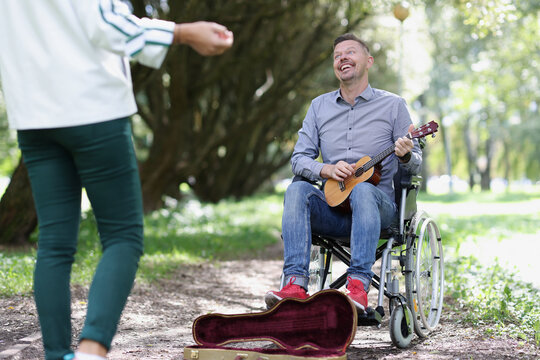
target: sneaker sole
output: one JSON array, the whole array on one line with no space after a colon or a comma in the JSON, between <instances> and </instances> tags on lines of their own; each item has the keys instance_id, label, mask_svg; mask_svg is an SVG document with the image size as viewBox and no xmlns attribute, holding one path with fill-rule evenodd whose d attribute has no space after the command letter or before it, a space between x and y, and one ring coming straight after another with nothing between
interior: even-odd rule
<instances>
[{"instance_id":1,"label":"sneaker sole","mask_svg":"<svg viewBox=\"0 0 540 360\"><path fill-rule=\"evenodd\" d=\"M280 301L284 299L285 298L280 297L275 294L271 293L267 293L264 299L267 306L267 310L273 307ZM294 297L288 297L288 299L303 300L307 299L309 296L304 297L306 298Z\"/></svg>"},{"instance_id":2,"label":"sneaker sole","mask_svg":"<svg viewBox=\"0 0 540 360\"><path fill-rule=\"evenodd\" d=\"M264 298L265 302L267 306L267 309L269 309L276 305L282 298L279 297L272 293L267 293Z\"/></svg>"},{"instance_id":3,"label":"sneaker sole","mask_svg":"<svg viewBox=\"0 0 540 360\"><path fill-rule=\"evenodd\" d=\"M365 307L361 304L350 298L349 298L356 308L358 312L363 313L365 313Z\"/></svg>"}]
</instances>

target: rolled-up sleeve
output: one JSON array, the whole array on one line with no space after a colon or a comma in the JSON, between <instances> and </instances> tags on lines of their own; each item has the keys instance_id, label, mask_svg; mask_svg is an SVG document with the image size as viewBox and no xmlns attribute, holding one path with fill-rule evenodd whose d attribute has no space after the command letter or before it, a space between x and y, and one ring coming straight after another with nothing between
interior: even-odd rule
<instances>
[{"instance_id":1,"label":"rolled-up sleeve","mask_svg":"<svg viewBox=\"0 0 540 360\"><path fill-rule=\"evenodd\" d=\"M303 122L302 128L298 131L298 140L295 146L291 160L292 170L295 175L299 175L311 180L321 180L320 173L324 165L320 162L316 160L319 156L319 146L318 142L319 136L316 124L316 116L313 104L312 103Z\"/></svg>"},{"instance_id":2,"label":"rolled-up sleeve","mask_svg":"<svg viewBox=\"0 0 540 360\"><path fill-rule=\"evenodd\" d=\"M159 69L173 40L175 23L158 19L140 18L133 15L126 4L117 0L91 0L89 1L72 1L73 6L86 33L93 45L114 53L131 58L147 66Z\"/></svg>"}]
</instances>

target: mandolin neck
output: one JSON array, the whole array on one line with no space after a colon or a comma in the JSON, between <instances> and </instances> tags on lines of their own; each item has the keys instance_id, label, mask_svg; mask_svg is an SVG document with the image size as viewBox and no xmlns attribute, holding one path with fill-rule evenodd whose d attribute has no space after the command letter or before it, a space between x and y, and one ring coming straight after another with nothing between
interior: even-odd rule
<instances>
[{"instance_id":1,"label":"mandolin neck","mask_svg":"<svg viewBox=\"0 0 540 360\"><path fill-rule=\"evenodd\" d=\"M356 170L355 175L357 177L359 176L370 169L374 166L381 162L395 151L395 144L392 144L392 145L375 156L359 168ZM411 139L410 133L405 136Z\"/></svg>"}]
</instances>

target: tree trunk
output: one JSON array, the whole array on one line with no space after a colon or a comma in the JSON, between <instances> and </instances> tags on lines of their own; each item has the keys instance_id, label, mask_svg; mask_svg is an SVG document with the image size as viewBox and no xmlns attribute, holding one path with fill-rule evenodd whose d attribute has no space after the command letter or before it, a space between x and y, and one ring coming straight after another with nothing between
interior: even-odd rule
<instances>
[{"instance_id":1,"label":"tree trunk","mask_svg":"<svg viewBox=\"0 0 540 360\"><path fill-rule=\"evenodd\" d=\"M440 132L442 138L445 157L446 163L447 173L449 177L449 185L448 183L449 188L448 190L451 195L454 191L453 188L452 163L451 160L451 152L450 145L446 128L443 121L443 117L441 108L437 105L436 105L439 122Z\"/></svg>"},{"instance_id":2,"label":"tree trunk","mask_svg":"<svg viewBox=\"0 0 540 360\"><path fill-rule=\"evenodd\" d=\"M491 189L490 185L491 181L491 166L493 154L492 147L493 149L493 143L492 136L491 133L487 140L486 138L485 145L486 161L485 168L480 172L481 178L480 182L481 190L485 191L489 191Z\"/></svg>"},{"instance_id":3,"label":"tree trunk","mask_svg":"<svg viewBox=\"0 0 540 360\"><path fill-rule=\"evenodd\" d=\"M26 168L21 159L11 178L11 180L0 202L0 244L5 245L21 245L27 243L29 237L36 227L37 223L37 215L35 210L31 188Z\"/></svg>"},{"instance_id":4,"label":"tree trunk","mask_svg":"<svg viewBox=\"0 0 540 360\"><path fill-rule=\"evenodd\" d=\"M464 132L463 130L464 135L464 139L466 147L468 169L469 171L469 190L473 190L475 183L475 175L477 167L475 162L476 160L476 152L472 144L470 132L470 120L468 117L465 121Z\"/></svg>"},{"instance_id":5,"label":"tree trunk","mask_svg":"<svg viewBox=\"0 0 540 360\"><path fill-rule=\"evenodd\" d=\"M147 156L139 163L145 212L159 209L163 204L163 195L181 196L177 185L187 181L201 200L216 201L229 196L239 197L250 195L279 168L288 162L305 109L305 104L323 92L335 89L336 82L331 69L332 40L338 34L347 32L356 27L366 16L372 5L362 2L310 0L204 1L164 1L131 0L135 13L141 17L151 10L165 20L188 22L203 19L224 24L235 33L235 44L229 51L217 57L202 57L187 46L172 46L161 69L155 70L139 65L132 68L134 88L140 116L149 130L144 136L145 141L136 142ZM0 214L0 243L24 241L35 227L36 221L28 179L25 184L17 171L3 199ZM341 19L345 10L349 22L344 27Z\"/></svg>"},{"instance_id":6,"label":"tree trunk","mask_svg":"<svg viewBox=\"0 0 540 360\"><path fill-rule=\"evenodd\" d=\"M447 130L444 124L443 119L444 118L440 117L440 124L442 137L443 141L443 145L445 150L445 157L449 179L449 193L451 194L454 192L453 185L452 162L451 164L451 151L449 142L448 137Z\"/></svg>"},{"instance_id":7,"label":"tree trunk","mask_svg":"<svg viewBox=\"0 0 540 360\"><path fill-rule=\"evenodd\" d=\"M506 137L503 142L503 154L504 178L506 181L506 187L505 191L509 193L510 187L511 166L510 159L510 151L511 151L509 142Z\"/></svg>"},{"instance_id":8,"label":"tree trunk","mask_svg":"<svg viewBox=\"0 0 540 360\"><path fill-rule=\"evenodd\" d=\"M305 114L305 104L322 92L333 90L337 84L334 77L325 76L331 68L321 66L331 60L331 44L334 36L355 26L367 15L361 5L342 2L331 2L322 7L320 0L268 1L224 2L169 2L170 10L164 15L175 21L197 21L204 13L207 20L215 20L229 27L235 34L235 46L219 57L201 57L187 47L173 47L162 68L150 74L140 72L144 68L134 67L133 75L140 116L153 134L147 157L140 165L140 169L145 213L158 209L163 205L163 195L180 196L179 183L188 182L199 200L215 202L227 197L238 198L252 194L280 168L288 162L301 124L299 113ZM336 14L345 9L352 11L347 28L343 27Z\"/></svg>"}]
</instances>

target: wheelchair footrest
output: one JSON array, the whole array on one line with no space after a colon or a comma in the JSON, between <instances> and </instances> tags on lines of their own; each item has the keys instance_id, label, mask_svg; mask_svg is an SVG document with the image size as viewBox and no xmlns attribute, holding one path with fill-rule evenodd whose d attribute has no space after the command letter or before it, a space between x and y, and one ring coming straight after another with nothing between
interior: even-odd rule
<instances>
[{"instance_id":1,"label":"wheelchair footrest","mask_svg":"<svg viewBox=\"0 0 540 360\"><path fill-rule=\"evenodd\" d=\"M358 326L376 326L380 325L382 321L382 317L380 313L374 309L370 307L367 307L365 312L361 314L358 314Z\"/></svg>"}]
</instances>

